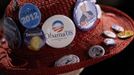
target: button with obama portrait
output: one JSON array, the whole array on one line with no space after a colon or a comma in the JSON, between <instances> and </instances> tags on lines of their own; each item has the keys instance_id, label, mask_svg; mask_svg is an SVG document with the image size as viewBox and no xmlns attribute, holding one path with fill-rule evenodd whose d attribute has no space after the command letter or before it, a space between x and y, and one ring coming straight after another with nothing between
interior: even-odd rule
<instances>
[{"instance_id":1,"label":"button with obama portrait","mask_svg":"<svg viewBox=\"0 0 134 75\"><path fill-rule=\"evenodd\" d=\"M94 25L97 19L98 13L97 14L97 9L95 5L95 3L94 3L89 0L84 0L82 1L77 1L74 9L74 15L73 15L75 23L79 29L84 30L85 31L90 30L96 26Z\"/></svg>"}]
</instances>

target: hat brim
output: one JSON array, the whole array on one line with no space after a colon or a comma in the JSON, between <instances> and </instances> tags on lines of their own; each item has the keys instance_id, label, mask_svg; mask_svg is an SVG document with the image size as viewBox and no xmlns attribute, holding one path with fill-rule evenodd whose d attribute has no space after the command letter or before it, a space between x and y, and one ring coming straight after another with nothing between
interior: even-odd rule
<instances>
[{"instance_id":1,"label":"hat brim","mask_svg":"<svg viewBox=\"0 0 134 75\"><path fill-rule=\"evenodd\" d=\"M106 6L101 5L102 10L104 11L102 15L102 17L99 21L96 26L92 31L88 31L86 32L80 31L77 27L77 32L74 40L70 45L64 48L56 49L50 47L46 45L46 46L42 48L39 52L32 52L29 50L24 46L23 46L18 50L13 52L21 59L26 59L29 63L30 64L22 69L12 68L14 69L6 70L6 71L8 75L12 75L16 74L23 75L54 75L56 74L68 72L85 67L93 65L109 58L119 53L125 48L129 45L129 43L133 40L134 36L133 36L130 38L124 40L117 38L116 39L117 43L115 46L109 47L106 46L102 43L104 39L103 34L102 36L103 28L106 25L111 30L109 27L112 21L119 24L127 30L131 30L134 31L134 23L132 19L129 16L122 12L112 7ZM72 9L75 2L70 3L70 5L68 5L59 0L58 2L62 2L59 4L53 4L49 6L49 4L46 5L46 8L42 8L41 10L42 16L42 20L40 26L41 26L46 19L51 16L56 14L60 14L65 15L71 18L72 14ZM64 66L60 67L54 67L54 65L55 61L62 57L63 55L74 54L78 56L79 56L81 61L78 63ZM93 46L94 45L101 45L105 48L106 52L106 53L103 57L97 58L90 58L88 55L88 51L91 46ZM17 13L19 12L15 11L10 11L12 7L11 8L11 4L10 4L7 9L7 16L13 17L15 21L19 23L18 24L21 31L22 30L21 32L24 32L22 27L20 26L16 12ZM115 16L110 15L110 16L105 13L111 13L115 15ZM21 2L20 2L21 3L20 5L24 4ZM108 20L106 22L106 19L110 19ZM37 3L36 5L38 5Z\"/></svg>"}]
</instances>

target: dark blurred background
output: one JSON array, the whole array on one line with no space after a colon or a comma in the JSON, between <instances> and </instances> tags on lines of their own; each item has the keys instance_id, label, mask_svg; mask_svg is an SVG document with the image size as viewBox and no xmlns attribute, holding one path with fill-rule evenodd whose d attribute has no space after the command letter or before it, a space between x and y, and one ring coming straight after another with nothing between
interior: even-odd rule
<instances>
[{"instance_id":1,"label":"dark blurred background","mask_svg":"<svg viewBox=\"0 0 134 75\"><path fill-rule=\"evenodd\" d=\"M9 0L0 0L0 20L2 18L4 13L5 9L9 3L11 1Z\"/></svg>"},{"instance_id":2,"label":"dark blurred background","mask_svg":"<svg viewBox=\"0 0 134 75\"><path fill-rule=\"evenodd\" d=\"M134 75L134 55L133 57L134 53L134 41L132 42L131 42L129 46L123 51L119 54L111 58L97 64L86 68L81 74L82 75L110 75L108 74L113 75ZM134 4L133 0L98 0L98 2L97 3L111 6L116 8L126 13L127 14L134 20ZM9 2L9 0L0 0L0 18L1 18L4 12L4 9ZM4 75L4 74L1 70L0 75Z\"/></svg>"}]
</instances>

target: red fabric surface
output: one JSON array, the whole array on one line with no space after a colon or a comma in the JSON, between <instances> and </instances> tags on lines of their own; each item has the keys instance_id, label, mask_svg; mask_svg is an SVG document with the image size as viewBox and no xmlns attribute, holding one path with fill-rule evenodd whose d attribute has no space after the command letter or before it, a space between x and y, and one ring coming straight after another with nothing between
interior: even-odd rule
<instances>
[{"instance_id":1,"label":"red fabric surface","mask_svg":"<svg viewBox=\"0 0 134 75\"><path fill-rule=\"evenodd\" d=\"M122 12L114 8L106 6L101 6L102 10L104 11L101 19L96 22L96 27L91 31L84 32L80 30L77 27L77 30L75 38L72 43L68 46L64 48L56 49L50 47L46 45L38 52L33 52L30 50L28 50L24 44L20 49L16 50L13 50L13 53L20 59L25 59L28 63L28 65L27 65L22 68L18 68L6 69L7 74L10 75L17 75L15 74L24 75L54 75L59 73L63 73L78 69L84 67L90 66L100 62L111 57L116 54L117 54L123 50L133 39L134 37L129 38L124 40L116 38L117 45L109 47L104 45L102 41L106 38L102 35L103 30L106 29L110 30L111 23L117 23L121 25L127 30L133 30L134 32L134 23L132 19L128 16ZM42 15L42 20L40 24L40 28L41 27L45 20L51 16L58 14L66 15L72 19L73 14L73 10L75 2L75 0L45 0L47 1L43 0L19 0L19 6L23 5L25 2L29 2L33 3L39 7L41 11ZM69 65L61 67L54 67L54 65L55 61L62 57L63 55L74 54L80 57L81 62L79 63ZM105 49L106 50L106 54L102 57L93 59L88 56L88 51L91 46L93 46L94 45L102 45ZM7 16L9 16L13 18L17 24L21 31L22 34L22 36L25 29L20 24L18 18L18 11L13 11L11 5L12 7L12 2L11 2L7 9ZM111 13L115 14L115 16L109 15L107 15L107 13Z\"/></svg>"}]
</instances>

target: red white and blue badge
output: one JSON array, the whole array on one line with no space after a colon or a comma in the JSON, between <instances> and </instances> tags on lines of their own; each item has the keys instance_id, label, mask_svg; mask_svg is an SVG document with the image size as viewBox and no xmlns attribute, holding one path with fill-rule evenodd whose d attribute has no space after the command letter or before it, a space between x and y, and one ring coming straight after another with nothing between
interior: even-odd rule
<instances>
[{"instance_id":1,"label":"red white and blue badge","mask_svg":"<svg viewBox=\"0 0 134 75\"><path fill-rule=\"evenodd\" d=\"M46 44L54 48L61 48L65 47L70 44L73 40L76 34L76 31L75 26L71 19L63 15L55 15L51 17L46 20L42 27L42 31L43 30L46 37Z\"/></svg>"},{"instance_id":2,"label":"red white and blue badge","mask_svg":"<svg viewBox=\"0 0 134 75\"><path fill-rule=\"evenodd\" d=\"M38 26L41 20L41 13L37 6L36 6L31 3L26 3L20 8L19 13L19 18L20 22L24 27L29 29L34 28Z\"/></svg>"},{"instance_id":3,"label":"red white and blue badge","mask_svg":"<svg viewBox=\"0 0 134 75\"><path fill-rule=\"evenodd\" d=\"M80 28L82 30L88 30L92 29L95 25L93 24L96 22L98 14L95 4L96 3L94 3L89 0L80 0L82 1L77 1L74 9L74 13L73 17L74 15L74 20L78 28Z\"/></svg>"},{"instance_id":4,"label":"red white and blue badge","mask_svg":"<svg viewBox=\"0 0 134 75\"><path fill-rule=\"evenodd\" d=\"M32 50L37 51L45 45L45 43L46 39L44 34L42 30L38 28L33 28L35 29L27 29L25 32L24 36L24 40L25 44L29 47L28 48Z\"/></svg>"}]
</instances>

